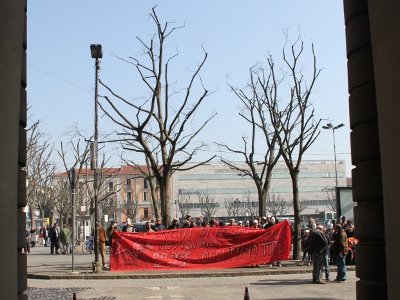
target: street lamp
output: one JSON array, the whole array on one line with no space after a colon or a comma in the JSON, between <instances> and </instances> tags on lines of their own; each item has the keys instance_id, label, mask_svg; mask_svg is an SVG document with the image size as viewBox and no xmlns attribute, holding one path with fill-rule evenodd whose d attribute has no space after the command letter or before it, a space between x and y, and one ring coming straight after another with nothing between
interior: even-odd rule
<instances>
[{"instance_id":1,"label":"street lamp","mask_svg":"<svg viewBox=\"0 0 400 300\"><path fill-rule=\"evenodd\" d=\"M336 158L336 154L335 137L335 130L336 130L344 126L344 124L342 123L336 126L335 126L330 123L326 124L328 125L322 126L323 129L327 129L332 130L333 136L334 155L335 165L335 179L336 187L338 187L337 167Z\"/></svg>"},{"instance_id":2,"label":"street lamp","mask_svg":"<svg viewBox=\"0 0 400 300\"><path fill-rule=\"evenodd\" d=\"M99 227L98 204L98 176L97 172L98 156L98 75L100 67L100 63L99 59L103 57L101 44L90 44L91 57L95 59L95 97L94 132L94 140L92 144L91 151L91 169L94 170L94 177L93 188L94 192L95 220L94 245L95 260L94 271L98 273L101 272L101 265L99 261Z\"/></svg>"}]
</instances>

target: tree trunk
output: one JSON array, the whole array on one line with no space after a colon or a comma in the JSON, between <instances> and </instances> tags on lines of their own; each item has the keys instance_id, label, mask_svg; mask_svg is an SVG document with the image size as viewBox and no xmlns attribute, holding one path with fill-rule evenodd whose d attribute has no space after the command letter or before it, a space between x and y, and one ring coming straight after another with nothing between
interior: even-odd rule
<instances>
[{"instance_id":1,"label":"tree trunk","mask_svg":"<svg viewBox=\"0 0 400 300\"><path fill-rule=\"evenodd\" d=\"M259 205L259 216L261 217L266 216L266 193L265 189L262 189L262 187L257 186L258 193Z\"/></svg>"},{"instance_id":2,"label":"tree trunk","mask_svg":"<svg viewBox=\"0 0 400 300\"><path fill-rule=\"evenodd\" d=\"M31 229L31 231L34 227L34 213L33 209L29 208L30 213L31 227L30 225Z\"/></svg>"},{"instance_id":3,"label":"tree trunk","mask_svg":"<svg viewBox=\"0 0 400 300\"><path fill-rule=\"evenodd\" d=\"M170 175L166 175L168 176L163 177L164 183L160 185L160 193L161 207L162 213L161 211L162 216L163 224L166 225L170 224L172 220L171 216L170 194L170 188L171 190L170 181Z\"/></svg>"},{"instance_id":4,"label":"tree trunk","mask_svg":"<svg viewBox=\"0 0 400 300\"><path fill-rule=\"evenodd\" d=\"M299 201L298 180L298 172L294 171L290 173L292 181L293 198L294 220L293 241L293 259L299 259L301 256L301 235L300 216Z\"/></svg>"}]
</instances>

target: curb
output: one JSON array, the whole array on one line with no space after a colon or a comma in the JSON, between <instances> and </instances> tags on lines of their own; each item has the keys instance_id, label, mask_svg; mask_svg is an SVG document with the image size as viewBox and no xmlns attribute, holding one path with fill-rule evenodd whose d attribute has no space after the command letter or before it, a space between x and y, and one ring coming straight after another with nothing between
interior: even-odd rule
<instances>
[{"instance_id":1,"label":"curb","mask_svg":"<svg viewBox=\"0 0 400 300\"><path fill-rule=\"evenodd\" d=\"M312 273L312 267L308 268L300 268L285 267L277 269L268 269L254 270L242 269L218 270L209 270L198 272L194 271L180 272L134 273L118 272L102 271L105 273L90 273L86 272L66 273L50 273L44 274L30 273L26 274L28 279L57 280L63 280L67 279L74 280L78 279L83 280L97 280L120 279L156 279L179 278L190 278L213 277L228 277L251 276L281 275L286 274L297 274ZM354 271L356 270L355 266L347 266L347 271ZM336 272L337 268L335 267L330 267L330 272Z\"/></svg>"}]
</instances>

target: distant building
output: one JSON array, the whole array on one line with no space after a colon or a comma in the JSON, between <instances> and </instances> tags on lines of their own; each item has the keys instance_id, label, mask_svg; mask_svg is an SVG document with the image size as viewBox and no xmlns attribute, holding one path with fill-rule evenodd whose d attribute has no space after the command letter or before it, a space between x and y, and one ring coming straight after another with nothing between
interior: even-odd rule
<instances>
[{"instance_id":1,"label":"distant building","mask_svg":"<svg viewBox=\"0 0 400 300\"><path fill-rule=\"evenodd\" d=\"M184 206L190 215L195 216L202 215L201 206L198 194L207 195L215 202L215 217L226 219L228 217L225 200L232 201L239 201L242 206L247 205L248 198L250 198L253 206L258 210L258 201L257 190L252 179L247 176L243 176L237 171L231 169L223 163L211 163L186 171L174 173L173 184L172 199L176 199L173 204L173 212L176 217L182 217L182 210L180 206ZM301 214L305 216L310 215L318 215L324 211L332 212L329 206L329 196L333 201L336 178L334 161L329 160L317 161L302 161L299 177L299 185L300 199L306 207ZM292 203L292 185L290 175L284 162L280 162L274 167L269 193L270 199L282 199L288 203ZM338 186L347 186L345 160L338 160L336 165ZM290 205L290 210L284 215L289 217L293 215L293 210ZM239 217L246 218L245 214Z\"/></svg>"},{"instance_id":2,"label":"distant building","mask_svg":"<svg viewBox=\"0 0 400 300\"><path fill-rule=\"evenodd\" d=\"M213 208L213 216L224 221L231 217L227 209L227 203L235 201L235 205L240 206L240 213L236 212L235 217L245 220L258 215L258 199L256 187L252 179L219 162L206 164L187 171L174 172L172 179L171 204L173 217L181 219L187 214L197 217L204 214L199 196L208 198ZM150 186L147 178L135 168L130 166L122 166L118 168L105 168L101 170L101 188L99 192L99 214L102 221L106 222L112 219L121 223L125 222L128 215L138 212L131 217L133 222L145 221L154 218ZM332 214L332 203L336 202L334 192L336 177L334 160L312 161L302 161L299 177L299 196L304 208L300 215L307 216L311 215L317 216L324 212ZM290 175L284 162L280 162L274 167L269 194L270 200L286 201L288 207L285 212L276 216L291 218L293 214L292 203L292 185ZM89 209L93 192L91 188L93 181L93 170L83 170L80 175L76 191L76 202L80 208L77 212L77 218L78 226L88 226ZM338 186L347 186L345 160L338 160L336 165ZM243 207L251 205L254 215L246 213ZM57 174L57 178L67 180L66 173ZM274 215L267 203L267 214ZM148 167L142 166L143 170ZM134 203L137 203L136 209Z\"/></svg>"},{"instance_id":3,"label":"distant building","mask_svg":"<svg viewBox=\"0 0 400 300\"><path fill-rule=\"evenodd\" d=\"M98 192L99 212L99 217L102 222L106 223L110 220L115 220L119 223L125 222L128 216L135 222L144 221L151 219L153 215L149 182L147 178L138 170L130 166L123 166L119 168L107 168L99 169L98 183L100 187ZM75 201L77 205L77 218L78 226L91 226L85 221L90 215L91 202L93 198L93 171L89 169L83 169L79 173L77 169L77 180L75 196ZM56 182L64 181L63 185L67 184L68 190L67 173L60 173L56 175ZM140 167L144 170L148 167L142 166Z\"/></svg>"}]
</instances>

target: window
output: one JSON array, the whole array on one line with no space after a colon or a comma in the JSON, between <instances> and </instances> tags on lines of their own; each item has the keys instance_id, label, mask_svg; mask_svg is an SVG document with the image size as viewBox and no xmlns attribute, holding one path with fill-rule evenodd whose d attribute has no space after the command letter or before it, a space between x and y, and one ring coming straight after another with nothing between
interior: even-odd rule
<instances>
[{"instance_id":1,"label":"window","mask_svg":"<svg viewBox=\"0 0 400 300\"><path fill-rule=\"evenodd\" d=\"M144 208L144 218L147 219L149 218L149 213L148 208Z\"/></svg>"},{"instance_id":2,"label":"window","mask_svg":"<svg viewBox=\"0 0 400 300\"><path fill-rule=\"evenodd\" d=\"M132 193L131 192L127 192L127 198L126 196L127 205L130 206L131 205L132 197Z\"/></svg>"},{"instance_id":3,"label":"window","mask_svg":"<svg viewBox=\"0 0 400 300\"><path fill-rule=\"evenodd\" d=\"M108 191L110 192L114 191L114 188L113 181L109 181L108 186Z\"/></svg>"},{"instance_id":4,"label":"window","mask_svg":"<svg viewBox=\"0 0 400 300\"><path fill-rule=\"evenodd\" d=\"M148 192L143 192L143 201L148 201L149 200L148 197Z\"/></svg>"},{"instance_id":5,"label":"window","mask_svg":"<svg viewBox=\"0 0 400 300\"><path fill-rule=\"evenodd\" d=\"M127 186L131 186L131 179L129 178L126 179L126 184Z\"/></svg>"},{"instance_id":6,"label":"window","mask_svg":"<svg viewBox=\"0 0 400 300\"><path fill-rule=\"evenodd\" d=\"M149 183L148 179L144 178L144 183L143 181L144 188L149 188Z\"/></svg>"}]
</instances>

